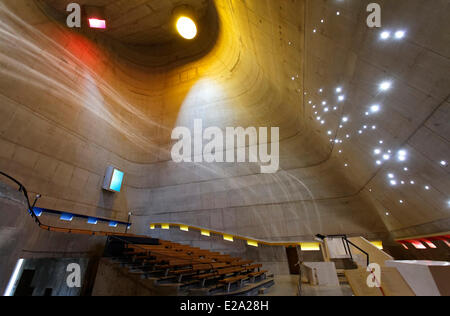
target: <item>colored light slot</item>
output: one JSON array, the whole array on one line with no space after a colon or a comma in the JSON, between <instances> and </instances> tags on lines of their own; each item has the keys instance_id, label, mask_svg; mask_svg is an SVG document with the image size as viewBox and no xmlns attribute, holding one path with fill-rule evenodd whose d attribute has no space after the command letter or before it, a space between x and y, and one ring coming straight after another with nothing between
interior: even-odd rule
<instances>
[{"instance_id":1,"label":"colored light slot","mask_svg":"<svg viewBox=\"0 0 450 316\"><path fill-rule=\"evenodd\" d=\"M19 259L16 265L13 273L6 289L3 296L8 296L6 297L13 296L14 292L18 282L18 280L22 274L23 268L25 261L24 259Z\"/></svg>"},{"instance_id":2,"label":"colored light slot","mask_svg":"<svg viewBox=\"0 0 450 316\"><path fill-rule=\"evenodd\" d=\"M210 232L206 230L202 230L201 233L202 236L210 237L211 235L211 233Z\"/></svg>"},{"instance_id":3,"label":"colored light slot","mask_svg":"<svg viewBox=\"0 0 450 316\"><path fill-rule=\"evenodd\" d=\"M429 247L432 249L436 249L438 247L434 244L432 244L434 243L428 240L422 240L422 242L423 242Z\"/></svg>"},{"instance_id":4,"label":"colored light slot","mask_svg":"<svg viewBox=\"0 0 450 316\"><path fill-rule=\"evenodd\" d=\"M71 222L73 220L74 216L72 214L65 213L61 214L60 219L60 220L65 221Z\"/></svg>"},{"instance_id":5,"label":"colored light slot","mask_svg":"<svg viewBox=\"0 0 450 316\"><path fill-rule=\"evenodd\" d=\"M114 191L119 193L121 191L124 175L125 174L121 171L116 169L114 169L110 186L110 190Z\"/></svg>"},{"instance_id":6,"label":"colored light slot","mask_svg":"<svg viewBox=\"0 0 450 316\"><path fill-rule=\"evenodd\" d=\"M109 223L109 227L116 228L118 226L118 222L112 221Z\"/></svg>"},{"instance_id":7,"label":"colored light slot","mask_svg":"<svg viewBox=\"0 0 450 316\"><path fill-rule=\"evenodd\" d=\"M424 245L419 241L411 241L410 243L417 249L422 249L420 250L426 249L425 245Z\"/></svg>"},{"instance_id":8,"label":"colored light slot","mask_svg":"<svg viewBox=\"0 0 450 316\"><path fill-rule=\"evenodd\" d=\"M258 243L255 241L248 240L247 243L249 246L255 247L259 247Z\"/></svg>"},{"instance_id":9,"label":"colored light slot","mask_svg":"<svg viewBox=\"0 0 450 316\"><path fill-rule=\"evenodd\" d=\"M169 230L170 229L170 225L168 224L162 224L161 227L161 229L165 230Z\"/></svg>"},{"instance_id":10,"label":"colored light slot","mask_svg":"<svg viewBox=\"0 0 450 316\"><path fill-rule=\"evenodd\" d=\"M89 20L89 24L90 28L99 29L106 29L106 20L104 20L96 18L90 18Z\"/></svg>"},{"instance_id":11,"label":"colored light slot","mask_svg":"<svg viewBox=\"0 0 450 316\"><path fill-rule=\"evenodd\" d=\"M150 228L151 230L155 230L156 226L154 225L150 225Z\"/></svg>"},{"instance_id":12,"label":"colored light slot","mask_svg":"<svg viewBox=\"0 0 450 316\"><path fill-rule=\"evenodd\" d=\"M189 231L189 227L184 225L180 225L180 230L183 231L188 232Z\"/></svg>"},{"instance_id":13,"label":"colored light slot","mask_svg":"<svg viewBox=\"0 0 450 316\"><path fill-rule=\"evenodd\" d=\"M89 216L87 223L93 225L99 224L98 223L98 219L90 217Z\"/></svg>"},{"instance_id":14,"label":"colored light slot","mask_svg":"<svg viewBox=\"0 0 450 316\"><path fill-rule=\"evenodd\" d=\"M449 247L450 247L450 241L446 240L443 240L444 243Z\"/></svg>"},{"instance_id":15,"label":"colored light slot","mask_svg":"<svg viewBox=\"0 0 450 316\"><path fill-rule=\"evenodd\" d=\"M34 208L33 211L35 215L35 216L40 217L41 217L43 213L42 209L36 208Z\"/></svg>"},{"instance_id":16,"label":"colored light slot","mask_svg":"<svg viewBox=\"0 0 450 316\"><path fill-rule=\"evenodd\" d=\"M408 246L404 243L400 243L403 247L404 249L409 250Z\"/></svg>"},{"instance_id":17,"label":"colored light slot","mask_svg":"<svg viewBox=\"0 0 450 316\"><path fill-rule=\"evenodd\" d=\"M383 250L384 249L383 242L381 241L375 241L370 243L380 250Z\"/></svg>"},{"instance_id":18,"label":"colored light slot","mask_svg":"<svg viewBox=\"0 0 450 316\"><path fill-rule=\"evenodd\" d=\"M300 246L302 251L320 251L320 243L301 243Z\"/></svg>"},{"instance_id":19,"label":"colored light slot","mask_svg":"<svg viewBox=\"0 0 450 316\"><path fill-rule=\"evenodd\" d=\"M223 237L225 241L235 242L234 241L234 237L230 235L224 235Z\"/></svg>"}]
</instances>

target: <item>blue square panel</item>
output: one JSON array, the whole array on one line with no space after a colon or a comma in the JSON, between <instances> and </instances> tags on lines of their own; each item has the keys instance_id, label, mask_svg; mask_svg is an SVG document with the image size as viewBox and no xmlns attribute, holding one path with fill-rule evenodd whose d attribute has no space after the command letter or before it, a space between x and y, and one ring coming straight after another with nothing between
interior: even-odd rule
<instances>
[{"instance_id":1,"label":"blue square panel","mask_svg":"<svg viewBox=\"0 0 450 316\"><path fill-rule=\"evenodd\" d=\"M74 215L66 213L63 213L62 215L61 213L60 220L65 221L69 221L69 222L73 220L74 216Z\"/></svg>"},{"instance_id":2,"label":"blue square panel","mask_svg":"<svg viewBox=\"0 0 450 316\"><path fill-rule=\"evenodd\" d=\"M96 218L89 217L87 223L92 225L96 225L98 223L98 219Z\"/></svg>"}]
</instances>

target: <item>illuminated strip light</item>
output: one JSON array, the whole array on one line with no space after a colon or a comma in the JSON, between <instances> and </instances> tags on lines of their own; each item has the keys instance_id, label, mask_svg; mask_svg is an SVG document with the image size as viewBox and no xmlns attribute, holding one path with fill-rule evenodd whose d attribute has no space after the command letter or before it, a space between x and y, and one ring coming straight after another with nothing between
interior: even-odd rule
<instances>
[{"instance_id":1,"label":"illuminated strip light","mask_svg":"<svg viewBox=\"0 0 450 316\"><path fill-rule=\"evenodd\" d=\"M70 222L73 220L74 216L72 214L64 213L62 215L61 213L60 220Z\"/></svg>"},{"instance_id":2,"label":"illuminated strip light","mask_svg":"<svg viewBox=\"0 0 450 316\"><path fill-rule=\"evenodd\" d=\"M302 251L320 251L320 243L301 243L300 246Z\"/></svg>"},{"instance_id":3,"label":"illuminated strip light","mask_svg":"<svg viewBox=\"0 0 450 316\"><path fill-rule=\"evenodd\" d=\"M375 241L370 243L379 249L379 250L383 250L384 249L383 242L381 241Z\"/></svg>"},{"instance_id":4,"label":"illuminated strip light","mask_svg":"<svg viewBox=\"0 0 450 316\"><path fill-rule=\"evenodd\" d=\"M203 236L210 237L211 235L211 233L209 231L205 230L201 230L201 235Z\"/></svg>"},{"instance_id":5,"label":"illuminated strip light","mask_svg":"<svg viewBox=\"0 0 450 316\"><path fill-rule=\"evenodd\" d=\"M165 230L169 230L170 229L170 225L168 224L162 224L161 227L161 229Z\"/></svg>"},{"instance_id":6,"label":"illuminated strip light","mask_svg":"<svg viewBox=\"0 0 450 316\"><path fill-rule=\"evenodd\" d=\"M109 227L116 228L118 226L118 222L112 221L109 223Z\"/></svg>"},{"instance_id":7,"label":"illuminated strip light","mask_svg":"<svg viewBox=\"0 0 450 316\"><path fill-rule=\"evenodd\" d=\"M417 249L422 249L420 250L426 249L425 245L424 245L419 241L411 241L410 243Z\"/></svg>"},{"instance_id":8,"label":"illuminated strip light","mask_svg":"<svg viewBox=\"0 0 450 316\"><path fill-rule=\"evenodd\" d=\"M235 242L234 241L234 237L230 235L224 235L223 237L225 241Z\"/></svg>"},{"instance_id":9,"label":"illuminated strip light","mask_svg":"<svg viewBox=\"0 0 450 316\"><path fill-rule=\"evenodd\" d=\"M408 246L404 243L400 242L400 244L405 248L403 249L409 250Z\"/></svg>"},{"instance_id":10,"label":"illuminated strip light","mask_svg":"<svg viewBox=\"0 0 450 316\"><path fill-rule=\"evenodd\" d=\"M255 241L248 240L247 243L249 246L255 247L259 247L258 243Z\"/></svg>"},{"instance_id":11,"label":"illuminated strip light","mask_svg":"<svg viewBox=\"0 0 450 316\"><path fill-rule=\"evenodd\" d=\"M90 217L90 219L89 217L87 223L93 225L97 225L98 223L98 219Z\"/></svg>"},{"instance_id":12,"label":"illuminated strip light","mask_svg":"<svg viewBox=\"0 0 450 316\"><path fill-rule=\"evenodd\" d=\"M423 242L429 247L432 249L436 249L438 247L430 241L428 240L422 240L422 242Z\"/></svg>"},{"instance_id":13,"label":"illuminated strip light","mask_svg":"<svg viewBox=\"0 0 450 316\"><path fill-rule=\"evenodd\" d=\"M180 225L180 230L183 231L188 232L189 231L189 227L184 225Z\"/></svg>"},{"instance_id":14,"label":"illuminated strip light","mask_svg":"<svg viewBox=\"0 0 450 316\"><path fill-rule=\"evenodd\" d=\"M9 297L13 295L15 293L13 293L16 287L16 284L18 280L22 270L24 263L24 259L19 259L16 265L13 273L6 289L3 296L7 296Z\"/></svg>"},{"instance_id":15,"label":"illuminated strip light","mask_svg":"<svg viewBox=\"0 0 450 316\"><path fill-rule=\"evenodd\" d=\"M99 29L106 29L106 20L99 19L95 18L90 18L89 20L89 24L90 28Z\"/></svg>"},{"instance_id":16,"label":"illuminated strip light","mask_svg":"<svg viewBox=\"0 0 450 316\"><path fill-rule=\"evenodd\" d=\"M154 225L150 225L150 228L151 230L155 230L156 226Z\"/></svg>"},{"instance_id":17,"label":"illuminated strip light","mask_svg":"<svg viewBox=\"0 0 450 316\"><path fill-rule=\"evenodd\" d=\"M450 242L447 240L443 240L444 243L449 247L450 247Z\"/></svg>"}]
</instances>

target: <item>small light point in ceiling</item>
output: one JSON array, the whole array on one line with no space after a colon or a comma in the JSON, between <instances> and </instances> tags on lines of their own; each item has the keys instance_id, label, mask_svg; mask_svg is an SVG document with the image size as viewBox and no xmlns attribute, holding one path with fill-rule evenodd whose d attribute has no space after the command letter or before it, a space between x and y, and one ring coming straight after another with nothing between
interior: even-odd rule
<instances>
[{"instance_id":1,"label":"small light point in ceiling","mask_svg":"<svg viewBox=\"0 0 450 316\"><path fill-rule=\"evenodd\" d=\"M384 31L380 34L380 38L383 40L386 40L390 38L391 37L391 33L388 31Z\"/></svg>"},{"instance_id":2,"label":"small light point in ceiling","mask_svg":"<svg viewBox=\"0 0 450 316\"><path fill-rule=\"evenodd\" d=\"M372 113L376 113L380 111L380 105L376 104L374 106L373 104L370 108L370 110Z\"/></svg>"},{"instance_id":3,"label":"small light point in ceiling","mask_svg":"<svg viewBox=\"0 0 450 316\"><path fill-rule=\"evenodd\" d=\"M406 161L407 157L407 151L405 150L400 150L398 153L398 160L402 162L405 161Z\"/></svg>"},{"instance_id":4,"label":"small light point in ceiling","mask_svg":"<svg viewBox=\"0 0 450 316\"><path fill-rule=\"evenodd\" d=\"M395 34L395 38L398 39L403 39L405 37L406 33L405 31L401 30L397 31Z\"/></svg>"},{"instance_id":5,"label":"small light point in ceiling","mask_svg":"<svg viewBox=\"0 0 450 316\"><path fill-rule=\"evenodd\" d=\"M380 92L381 91L387 91L391 89L392 85L393 84L389 81L385 81L383 82L379 85Z\"/></svg>"}]
</instances>

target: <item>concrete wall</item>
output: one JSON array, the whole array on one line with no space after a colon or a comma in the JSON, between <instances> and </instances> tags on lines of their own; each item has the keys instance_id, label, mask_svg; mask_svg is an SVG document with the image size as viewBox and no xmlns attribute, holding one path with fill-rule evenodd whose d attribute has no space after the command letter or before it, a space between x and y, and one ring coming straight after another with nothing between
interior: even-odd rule
<instances>
[{"instance_id":1,"label":"concrete wall","mask_svg":"<svg viewBox=\"0 0 450 316\"><path fill-rule=\"evenodd\" d=\"M44 296L47 289L51 289L52 291L51 296L80 296L84 294L86 284L88 275L89 259L85 258L54 258L50 259L27 259L24 264L24 270L32 270L36 272L30 286L34 289L32 295L35 296ZM66 281L70 273L67 272L67 267L71 264L78 264L80 267L81 287L69 288Z\"/></svg>"},{"instance_id":2,"label":"concrete wall","mask_svg":"<svg viewBox=\"0 0 450 316\"><path fill-rule=\"evenodd\" d=\"M158 289L153 285L153 281L139 278L140 276L133 275L128 273L128 269L124 268L121 268L116 264L111 263L108 259L102 259L100 262L92 294L94 296L134 296L177 295L177 290L172 288L165 291L162 289Z\"/></svg>"},{"instance_id":3,"label":"concrete wall","mask_svg":"<svg viewBox=\"0 0 450 316\"><path fill-rule=\"evenodd\" d=\"M1 27L0 62L0 168L21 180L30 191L42 193L41 207L126 221L129 211L134 212L134 233L147 234L150 222L176 221L258 238L284 239L335 233L370 236L417 234L441 231L448 223L449 170L438 164L450 156L448 141L448 42L442 30L448 29L445 0L427 2L416 0L383 1L384 25L390 28L406 28L407 35L404 41L379 42L379 30L369 30L365 24L365 1L336 2L320 0L242 1L216 0L209 19L219 30L198 40L202 53L195 53L190 46L179 55L167 46L129 45L130 37L117 38L116 34L68 30L42 3L52 6L52 1L6 0L0 4ZM202 118L205 126L279 126L281 135L281 170L275 175L261 175L257 164L175 164L170 161L171 133L174 126L192 127L195 118ZM113 164L125 171L125 186L121 194L109 195L100 189L107 164ZM394 159L380 167L376 165L373 151L380 139L394 154L401 148L408 149L408 164L399 164ZM335 112L321 115L327 120L323 127L317 123L312 104L321 106L323 100L337 105L334 90L338 85L343 87L347 99ZM373 101L384 104L380 116L366 119L364 113ZM389 172L394 172L400 181L415 181L416 185L390 187L386 177ZM393 88L388 94L378 94L377 84L387 78L393 81ZM377 125L377 129L359 136L357 131L364 125ZM332 145L327 130L332 130L344 143ZM110 12L123 13L132 9L128 1L123 7L109 8ZM162 18L167 18L166 8L153 10ZM351 120L340 130L339 125L344 114ZM150 7L160 1L145 1Z\"/></svg>"},{"instance_id":4,"label":"concrete wall","mask_svg":"<svg viewBox=\"0 0 450 316\"><path fill-rule=\"evenodd\" d=\"M102 255L106 240L104 237L75 236L67 234L51 233L38 228L31 217L27 213L23 195L14 188L0 182L0 212L1 216L0 227L0 259L2 263L0 269L0 291L3 295L18 259L39 258L82 258L97 257Z\"/></svg>"}]
</instances>

